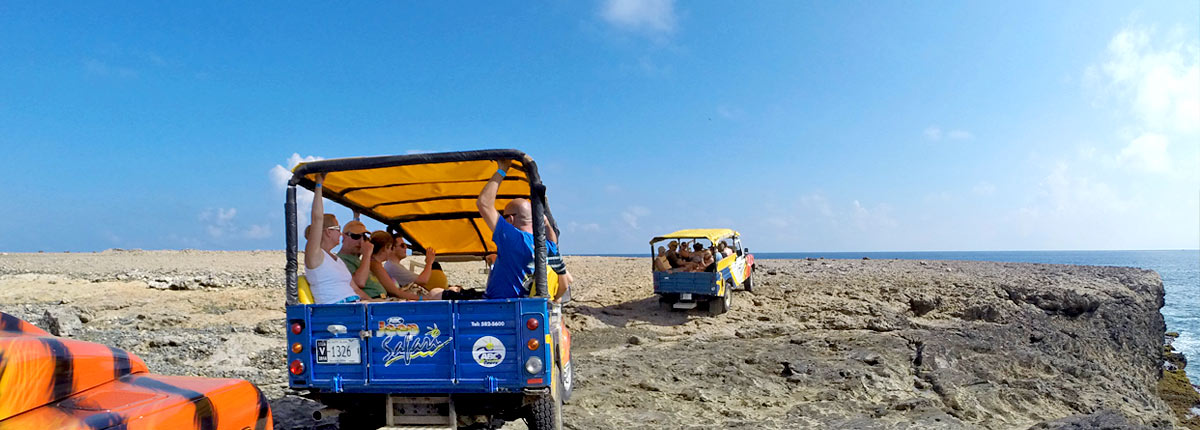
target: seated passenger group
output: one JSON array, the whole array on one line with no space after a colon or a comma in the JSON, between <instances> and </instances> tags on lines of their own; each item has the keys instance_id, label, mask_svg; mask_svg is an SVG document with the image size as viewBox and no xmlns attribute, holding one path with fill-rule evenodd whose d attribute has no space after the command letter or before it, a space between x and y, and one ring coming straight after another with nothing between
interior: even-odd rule
<instances>
[{"instance_id":1,"label":"seated passenger group","mask_svg":"<svg viewBox=\"0 0 1200 430\"><path fill-rule=\"evenodd\" d=\"M680 246L679 242L674 240L668 243L669 250L659 245L656 256L653 260L653 271L680 272L711 272L716 271L716 262L735 254L733 248L728 246L725 242L717 242L716 246L706 249L702 244L693 242L691 252L686 245Z\"/></svg>"},{"instance_id":2,"label":"seated passenger group","mask_svg":"<svg viewBox=\"0 0 1200 430\"><path fill-rule=\"evenodd\" d=\"M448 286L433 248L426 249L424 270L417 274L402 266L401 262L407 255L407 245L402 237L394 237L386 231L369 232L362 222L353 219L340 228L335 215L323 213L323 175L317 176L312 209L312 224L306 228L305 272L315 303L324 304L366 301L507 298L525 297L529 295L530 284L527 280L533 272L533 249L532 218L529 200L515 199L505 207L503 219L492 207L499 184L509 163L500 162L501 168L485 186L479 197L478 204L484 220L493 231L493 240L499 250L484 293ZM558 300L572 280L558 252L555 233L547 221L548 266L560 275L560 287L554 299ZM341 247L336 254L330 251L340 243Z\"/></svg>"}]
</instances>

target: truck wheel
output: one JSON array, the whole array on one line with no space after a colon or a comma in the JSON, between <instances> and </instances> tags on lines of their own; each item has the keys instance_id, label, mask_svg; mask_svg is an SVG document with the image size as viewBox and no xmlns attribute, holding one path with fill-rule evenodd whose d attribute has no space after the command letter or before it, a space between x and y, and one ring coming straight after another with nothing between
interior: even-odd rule
<instances>
[{"instance_id":1,"label":"truck wheel","mask_svg":"<svg viewBox=\"0 0 1200 430\"><path fill-rule=\"evenodd\" d=\"M526 422L530 430L562 430L562 415L561 411L562 403L561 392L562 394L562 372L556 364L556 383L551 385L551 394L541 396L530 405L527 413Z\"/></svg>"},{"instance_id":2,"label":"truck wheel","mask_svg":"<svg viewBox=\"0 0 1200 430\"><path fill-rule=\"evenodd\" d=\"M559 380L562 387L561 394L562 392L562 403L566 404L570 401L573 390L574 380L573 369L572 362L569 361L561 364L561 377Z\"/></svg>"},{"instance_id":3,"label":"truck wheel","mask_svg":"<svg viewBox=\"0 0 1200 430\"><path fill-rule=\"evenodd\" d=\"M719 315L725 313L731 308L732 302L732 290L726 287L726 294L722 297L715 297L709 301L709 311L711 315Z\"/></svg>"},{"instance_id":4,"label":"truck wheel","mask_svg":"<svg viewBox=\"0 0 1200 430\"><path fill-rule=\"evenodd\" d=\"M747 276L743 283L743 287L745 291L753 291L753 279L752 274Z\"/></svg>"},{"instance_id":5,"label":"truck wheel","mask_svg":"<svg viewBox=\"0 0 1200 430\"><path fill-rule=\"evenodd\" d=\"M673 311L673 304L679 299L676 297L674 297L668 294L663 294L658 298L659 309L668 312Z\"/></svg>"}]
</instances>

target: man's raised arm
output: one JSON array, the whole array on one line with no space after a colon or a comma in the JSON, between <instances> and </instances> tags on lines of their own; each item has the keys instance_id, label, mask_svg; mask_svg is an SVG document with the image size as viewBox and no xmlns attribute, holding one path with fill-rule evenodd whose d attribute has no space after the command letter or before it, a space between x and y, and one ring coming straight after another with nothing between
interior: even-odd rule
<instances>
[{"instance_id":1,"label":"man's raised arm","mask_svg":"<svg viewBox=\"0 0 1200 430\"><path fill-rule=\"evenodd\" d=\"M499 218L498 213L494 205L500 184L503 180L509 167L511 166L511 160L500 160L498 163L498 170L491 177L482 190L477 200L477 207L482 217L489 228L494 231Z\"/></svg>"}]
</instances>

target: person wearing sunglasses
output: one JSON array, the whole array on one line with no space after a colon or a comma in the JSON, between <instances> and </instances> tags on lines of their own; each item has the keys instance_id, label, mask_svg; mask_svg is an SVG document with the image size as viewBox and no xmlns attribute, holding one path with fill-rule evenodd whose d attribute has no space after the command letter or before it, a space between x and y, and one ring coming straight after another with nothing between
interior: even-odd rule
<instances>
[{"instance_id":1,"label":"person wearing sunglasses","mask_svg":"<svg viewBox=\"0 0 1200 430\"><path fill-rule=\"evenodd\" d=\"M347 268L331 250L340 243L342 235L336 216L323 212L323 186L324 174L320 174L315 178L316 182L311 213L311 223L305 230L306 243L304 256L305 266L305 276L310 286L315 302L319 304L340 303L350 303L367 298L366 294L353 283L353 277Z\"/></svg>"},{"instance_id":2,"label":"person wearing sunglasses","mask_svg":"<svg viewBox=\"0 0 1200 430\"><path fill-rule=\"evenodd\" d=\"M383 265L386 272L400 285L416 284L422 287L426 287L432 275L433 267L436 257L436 251L432 248L426 248L424 258L425 262L424 269L419 275L410 270L402 265L402 261L408 256L408 247L401 236L398 235L394 237L393 248L387 260Z\"/></svg>"},{"instance_id":3,"label":"person wearing sunglasses","mask_svg":"<svg viewBox=\"0 0 1200 430\"><path fill-rule=\"evenodd\" d=\"M352 282L359 288L371 299L379 299L386 298L388 293L379 280L371 273L369 265L362 264L363 261L371 261L373 255L377 250L370 241L371 234L362 222L357 220L351 220L342 227L342 245L337 255L352 274Z\"/></svg>"}]
</instances>

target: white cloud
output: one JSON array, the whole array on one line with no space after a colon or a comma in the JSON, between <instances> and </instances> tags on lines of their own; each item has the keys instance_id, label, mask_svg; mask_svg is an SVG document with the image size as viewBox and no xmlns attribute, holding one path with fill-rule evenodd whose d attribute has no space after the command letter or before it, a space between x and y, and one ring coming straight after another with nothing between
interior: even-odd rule
<instances>
[{"instance_id":1,"label":"white cloud","mask_svg":"<svg viewBox=\"0 0 1200 430\"><path fill-rule=\"evenodd\" d=\"M925 128L927 129L923 132L927 139L936 141L942 139L942 131L939 127L931 127Z\"/></svg>"},{"instance_id":2,"label":"white cloud","mask_svg":"<svg viewBox=\"0 0 1200 430\"><path fill-rule=\"evenodd\" d=\"M675 31L677 18L675 13L673 0L604 0L599 15L612 26L625 30L653 34L669 34Z\"/></svg>"},{"instance_id":3,"label":"white cloud","mask_svg":"<svg viewBox=\"0 0 1200 430\"><path fill-rule=\"evenodd\" d=\"M621 213L621 217L630 228L637 229L638 227L638 221L640 217L647 216L651 214L650 210L644 207L638 206L629 206Z\"/></svg>"},{"instance_id":4,"label":"white cloud","mask_svg":"<svg viewBox=\"0 0 1200 430\"><path fill-rule=\"evenodd\" d=\"M272 182L280 192L285 190L289 181L292 177L292 171L296 166L302 162L309 162L323 160L323 157L315 156L301 156L297 153L293 153L288 159L286 168L281 165L276 165L269 170L268 174ZM302 188L297 188L297 209L306 214L311 207L313 196L312 192Z\"/></svg>"},{"instance_id":5,"label":"white cloud","mask_svg":"<svg viewBox=\"0 0 1200 430\"><path fill-rule=\"evenodd\" d=\"M947 139L954 140L963 140L972 139L974 136L970 132L962 130L950 130L946 135Z\"/></svg>"},{"instance_id":6,"label":"white cloud","mask_svg":"<svg viewBox=\"0 0 1200 430\"><path fill-rule=\"evenodd\" d=\"M201 212L197 217L202 223L204 230L211 239L221 241L230 238L238 238L261 239L269 237L271 233L269 226L265 224L252 225L247 228L241 228L235 221L238 212L236 208L209 208ZM171 240L183 239L172 234Z\"/></svg>"},{"instance_id":7,"label":"white cloud","mask_svg":"<svg viewBox=\"0 0 1200 430\"><path fill-rule=\"evenodd\" d=\"M199 220L205 223L205 229L209 236L215 239L222 238L236 231L233 220L237 212L236 208L218 208L214 210L210 208L203 211L198 216Z\"/></svg>"},{"instance_id":8,"label":"white cloud","mask_svg":"<svg viewBox=\"0 0 1200 430\"><path fill-rule=\"evenodd\" d=\"M827 218L834 218L834 213L827 199L822 194L811 194L801 197L800 201L802 206L811 209L816 210L818 213Z\"/></svg>"},{"instance_id":9,"label":"white cloud","mask_svg":"<svg viewBox=\"0 0 1200 430\"><path fill-rule=\"evenodd\" d=\"M973 134L968 131L962 130L944 130L937 126L930 126L925 129L923 134L928 140L935 141L939 141L943 139L950 140L966 140L974 138Z\"/></svg>"},{"instance_id":10,"label":"white cloud","mask_svg":"<svg viewBox=\"0 0 1200 430\"><path fill-rule=\"evenodd\" d=\"M984 181L975 185L972 189L972 193L982 196L990 196L994 194L996 190L995 186L988 182Z\"/></svg>"},{"instance_id":11,"label":"white cloud","mask_svg":"<svg viewBox=\"0 0 1200 430\"><path fill-rule=\"evenodd\" d=\"M83 61L84 69L89 74L106 77L133 78L138 76L137 71L131 68L111 65L95 59L86 59Z\"/></svg>"},{"instance_id":12,"label":"white cloud","mask_svg":"<svg viewBox=\"0 0 1200 430\"><path fill-rule=\"evenodd\" d=\"M266 238L271 236L271 230L268 225L264 224L260 225L252 225L246 230L245 234L247 238L254 239L261 239Z\"/></svg>"},{"instance_id":13,"label":"white cloud","mask_svg":"<svg viewBox=\"0 0 1200 430\"><path fill-rule=\"evenodd\" d=\"M1166 172L1170 170L1170 159L1167 151L1169 143L1168 138L1160 134L1148 133L1133 140L1129 145L1122 149L1117 160L1123 164L1133 166L1140 169L1152 172Z\"/></svg>"},{"instance_id":14,"label":"white cloud","mask_svg":"<svg viewBox=\"0 0 1200 430\"><path fill-rule=\"evenodd\" d=\"M1162 35L1152 29L1127 28L1115 35L1108 45L1108 60L1101 65L1090 67L1085 73L1085 81L1098 88L1101 99L1112 99L1126 105L1147 129L1167 133L1193 134L1200 130L1200 45L1181 34Z\"/></svg>"},{"instance_id":15,"label":"white cloud","mask_svg":"<svg viewBox=\"0 0 1200 430\"><path fill-rule=\"evenodd\" d=\"M600 230L599 224L595 223L579 223L574 221L570 221L567 226L567 231L572 233L577 232L596 232Z\"/></svg>"},{"instance_id":16,"label":"white cloud","mask_svg":"<svg viewBox=\"0 0 1200 430\"><path fill-rule=\"evenodd\" d=\"M604 190L606 193L612 194L616 194L621 193L622 189L619 185L613 184L607 184L609 185L605 185Z\"/></svg>"},{"instance_id":17,"label":"white cloud","mask_svg":"<svg viewBox=\"0 0 1200 430\"><path fill-rule=\"evenodd\" d=\"M888 229L895 227L899 224L890 216L891 208L888 204L880 204L872 209L868 209L862 205L857 199L852 202L851 216L855 224L860 231L865 231L883 228Z\"/></svg>"},{"instance_id":18,"label":"white cloud","mask_svg":"<svg viewBox=\"0 0 1200 430\"><path fill-rule=\"evenodd\" d=\"M1060 162L1056 167L1042 182L1040 195L1046 198L1055 211L1061 213L1073 213L1092 212L1100 210L1121 212L1126 210L1129 205L1118 197L1112 188L1105 183L1097 181L1089 177L1073 174L1068 164Z\"/></svg>"}]
</instances>

